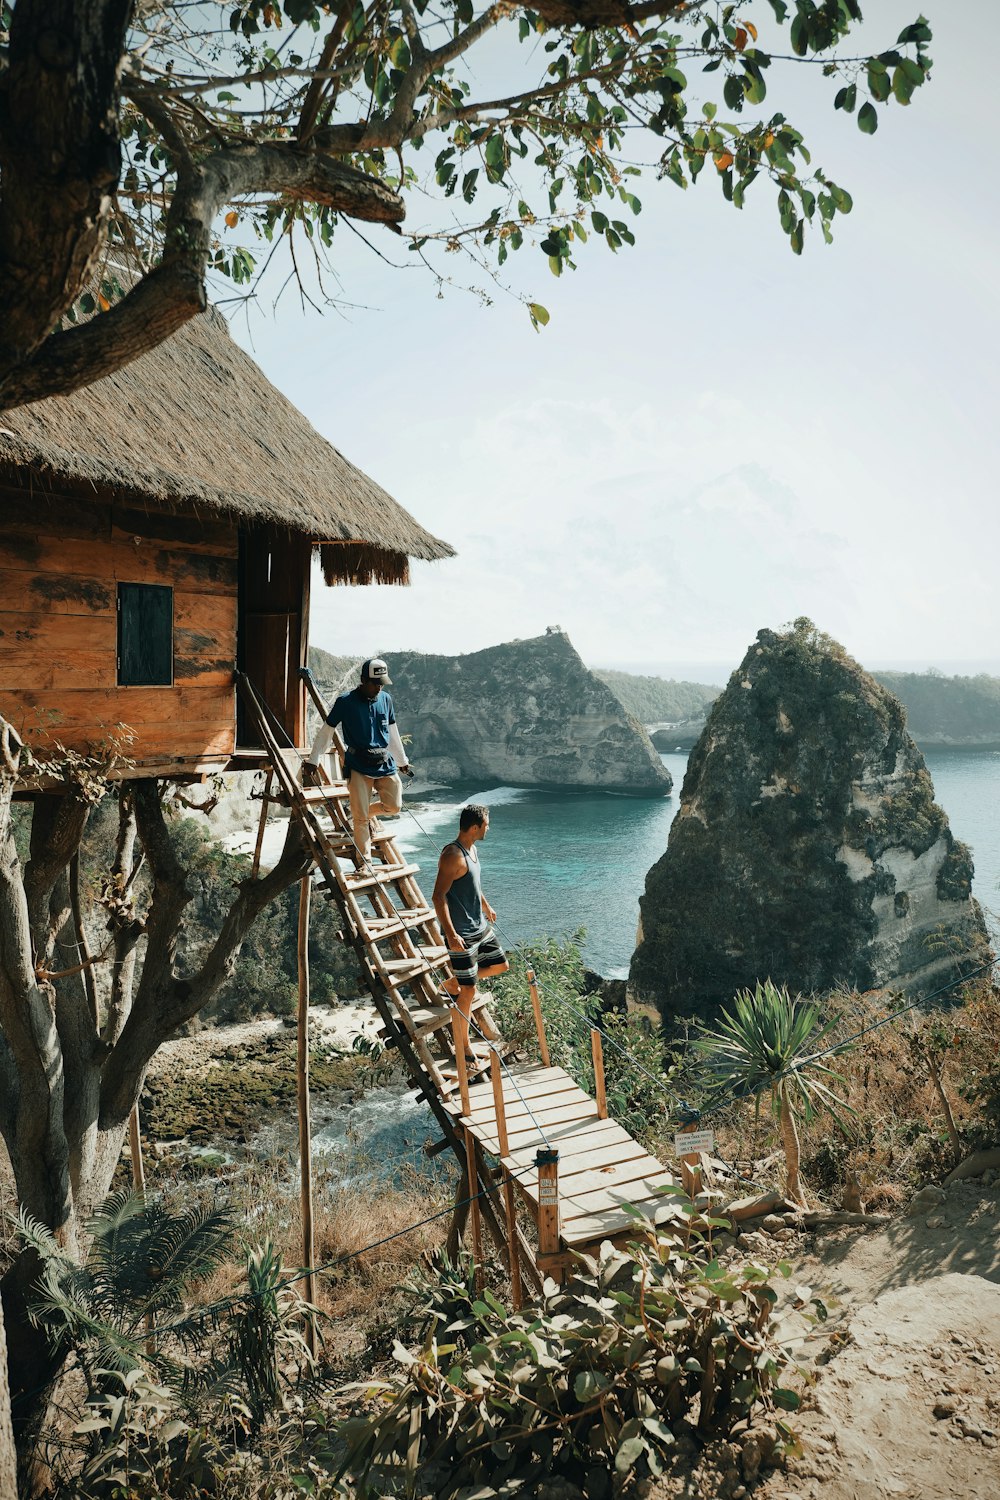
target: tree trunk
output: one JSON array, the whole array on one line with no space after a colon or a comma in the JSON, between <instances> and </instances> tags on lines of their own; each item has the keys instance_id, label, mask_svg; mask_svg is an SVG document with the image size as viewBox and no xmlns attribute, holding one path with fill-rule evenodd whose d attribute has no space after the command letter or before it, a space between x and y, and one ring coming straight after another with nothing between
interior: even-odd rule
<instances>
[{"instance_id":1,"label":"tree trunk","mask_svg":"<svg viewBox=\"0 0 1000 1500\"><path fill-rule=\"evenodd\" d=\"M782 1087L779 1092L780 1112L780 1128L786 1163L787 1189L787 1196L804 1208L809 1207L800 1182L800 1143L794 1113L789 1102L786 1090Z\"/></svg>"},{"instance_id":2,"label":"tree trunk","mask_svg":"<svg viewBox=\"0 0 1000 1500\"><path fill-rule=\"evenodd\" d=\"M53 1232L71 1256L83 1255L86 1223L108 1193L121 1153L123 1138L149 1062L162 1042L212 998L233 969L243 940L258 913L309 868L297 824L291 821L280 861L264 878L243 881L201 968L189 976L176 974L173 961L189 897L186 872L175 853L156 780L135 781L123 795L117 852L102 898L113 935L112 980L104 1016L93 1013L97 991L86 984L74 958L84 924L66 871L77 856L89 809L75 788L34 800L30 861L22 872L14 838L12 796L18 773L17 735L0 719L0 1133L13 1169L19 1205ZM32 1439L62 1361L27 1315L38 1267L34 1256L24 1252L9 1269L0 1284L9 1346L10 1390L15 1432L22 1453ZM137 823L153 889L142 916L134 910L135 835ZM75 933L68 966L55 958L61 933ZM145 960L134 996L132 982L137 943L146 936Z\"/></svg>"},{"instance_id":3,"label":"tree trunk","mask_svg":"<svg viewBox=\"0 0 1000 1500\"><path fill-rule=\"evenodd\" d=\"M7 1366L7 1352L2 1303L0 1301L0 1500L17 1500L16 1489L16 1456L11 1415L11 1408Z\"/></svg>"},{"instance_id":4,"label":"tree trunk","mask_svg":"<svg viewBox=\"0 0 1000 1500\"><path fill-rule=\"evenodd\" d=\"M940 1101L954 1157L954 1165L958 1165L962 1156L961 1140L950 1101L945 1090L943 1082L943 1069L928 1052L926 1059L931 1080Z\"/></svg>"}]
</instances>

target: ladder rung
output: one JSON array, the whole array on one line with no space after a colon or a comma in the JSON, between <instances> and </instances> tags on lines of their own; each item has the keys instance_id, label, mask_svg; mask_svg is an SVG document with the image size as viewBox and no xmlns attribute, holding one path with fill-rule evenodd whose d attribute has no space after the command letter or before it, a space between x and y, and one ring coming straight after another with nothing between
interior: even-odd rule
<instances>
[{"instance_id":1,"label":"ladder rung","mask_svg":"<svg viewBox=\"0 0 1000 1500\"><path fill-rule=\"evenodd\" d=\"M408 1015L414 1024L417 1037L423 1037L450 1024L452 1013L452 1005L443 1005L432 1007L420 1007L408 1008ZM487 1004L487 999L474 1002L472 1009L473 1014ZM387 1034L384 1027L379 1034Z\"/></svg>"},{"instance_id":2,"label":"ladder rung","mask_svg":"<svg viewBox=\"0 0 1000 1500\"><path fill-rule=\"evenodd\" d=\"M376 972L385 986L394 990L403 987L432 972L435 968L440 967L444 961L439 961L435 964L426 963L401 973L393 973L383 976L377 968Z\"/></svg>"},{"instance_id":3,"label":"ladder rung","mask_svg":"<svg viewBox=\"0 0 1000 1500\"><path fill-rule=\"evenodd\" d=\"M372 918L365 918L365 931L363 935L373 942L378 942L402 932L425 924L435 919L435 913L431 907L417 907L413 908L400 908L398 917Z\"/></svg>"},{"instance_id":4,"label":"ladder rung","mask_svg":"<svg viewBox=\"0 0 1000 1500\"><path fill-rule=\"evenodd\" d=\"M346 799L349 795L348 787L341 784L332 784L323 786L297 787L295 795L298 800L308 804L313 804Z\"/></svg>"},{"instance_id":5,"label":"ladder rung","mask_svg":"<svg viewBox=\"0 0 1000 1500\"><path fill-rule=\"evenodd\" d=\"M382 960L382 967L389 972L401 972L410 967L416 966L424 962L433 965L447 959L448 953L447 946L419 946L416 955L392 959Z\"/></svg>"},{"instance_id":6,"label":"ladder rung","mask_svg":"<svg viewBox=\"0 0 1000 1500\"><path fill-rule=\"evenodd\" d=\"M339 826L335 825L332 829L321 829L328 850L338 857L349 857L356 852L356 846L348 831ZM384 844L391 843L394 835L386 833L372 835L371 843L376 844Z\"/></svg>"},{"instance_id":7,"label":"ladder rung","mask_svg":"<svg viewBox=\"0 0 1000 1500\"><path fill-rule=\"evenodd\" d=\"M343 877L343 882L347 890L355 891L372 886L388 884L413 875L419 872L420 867L414 863L405 865L387 865L367 876Z\"/></svg>"}]
</instances>

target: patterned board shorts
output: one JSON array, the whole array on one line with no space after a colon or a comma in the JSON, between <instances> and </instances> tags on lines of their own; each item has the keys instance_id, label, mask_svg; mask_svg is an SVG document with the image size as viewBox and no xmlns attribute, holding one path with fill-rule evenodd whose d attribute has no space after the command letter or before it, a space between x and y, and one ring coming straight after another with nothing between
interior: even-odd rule
<instances>
[{"instance_id":1,"label":"patterned board shorts","mask_svg":"<svg viewBox=\"0 0 1000 1500\"><path fill-rule=\"evenodd\" d=\"M506 957L492 928L488 928L477 938L466 939L466 948L459 952L449 952L448 956L456 979L461 987L475 986L480 969L506 963Z\"/></svg>"}]
</instances>

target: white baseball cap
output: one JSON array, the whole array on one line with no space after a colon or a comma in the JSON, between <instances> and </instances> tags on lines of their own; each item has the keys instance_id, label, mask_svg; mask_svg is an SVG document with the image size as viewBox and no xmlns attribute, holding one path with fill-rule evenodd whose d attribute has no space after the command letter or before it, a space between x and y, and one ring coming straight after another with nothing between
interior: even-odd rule
<instances>
[{"instance_id":1,"label":"white baseball cap","mask_svg":"<svg viewBox=\"0 0 1000 1500\"><path fill-rule=\"evenodd\" d=\"M376 681L383 685L391 685L387 664L384 660L377 658L367 660L362 664L360 672L360 681L365 682Z\"/></svg>"}]
</instances>

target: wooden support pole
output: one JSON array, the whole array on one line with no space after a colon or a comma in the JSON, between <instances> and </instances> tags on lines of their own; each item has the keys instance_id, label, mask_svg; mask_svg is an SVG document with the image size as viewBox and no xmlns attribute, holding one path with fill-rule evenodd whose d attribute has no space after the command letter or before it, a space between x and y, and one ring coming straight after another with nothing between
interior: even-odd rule
<instances>
[{"instance_id":1,"label":"wooden support pole","mask_svg":"<svg viewBox=\"0 0 1000 1500\"><path fill-rule=\"evenodd\" d=\"M509 1156L509 1144L506 1119L501 1062L496 1051L491 1049L490 1062L491 1078L495 1109L498 1138L501 1159Z\"/></svg>"},{"instance_id":2,"label":"wooden support pole","mask_svg":"<svg viewBox=\"0 0 1000 1500\"><path fill-rule=\"evenodd\" d=\"M254 854L252 863L251 878L255 880L259 874L261 857L271 792L274 776L274 768L268 765Z\"/></svg>"},{"instance_id":3,"label":"wooden support pole","mask_svg":"<svg viewBox=\"0 0 1000 1500\"><path fill-rule=\"evenodd\" d=\"M538 1173L538 1212L539 1250L541 1256L553 1256L559 1253L560 1220L559 1209L558 1172L559 1151L553 1148L539 1148L536 1152L535 1162Z\"/></svg>"},{"instance_id":4,"label":"wooden support pole","mask_svg":"<svg viewBox=\"0 0 1000 1500\"><path fill-rule=\"evenodd\" d=\"M308 1273L304 1279L304 1295L311 1305L315 1305L315 1280L312 1269L315 1263L315 1244L312 1183L310 1099L309 1088L309 1015L310 981L308 945L311 898L311 874L301 879L298 921L298 974L297 1061L296 1066L300 1163L300 1193L303 1267ZM306 1326L306 1339L311 1354L315 1356L318 1347L314 1321L310 1318Z\"/></svg>"},{"instance_id":5,"label":"wooden support pole","mask_svg":"<svg viewBox=\"0 0 1000 1500\"><path fill-rule=\"evenodd\" d=\"M455 1192L455 1202L446 1245L446 1256L453 1265L457 1264L469 1211L469 1202L472 1192L471 1166L467 1157L457 1180Z\"/></svg>"},{"instance_id":6,"label":"wooden support pole","mask_svg":"<svg viewBox=\"0 0 1000 1500\"><path fill-rule=\"evenodd\" d=\"M598 1118L603 1119L608 1119L602 1042L600 1030L592 1027L591 1034L592 1056L593 1060Z\"/></svg>"},{"instance_id":7,"label":"wooden support pole","mask_svg":"<svg viewBox=\"0 0 1000 1500\"><path fill-rule=\"evenodd\" d=\"M527 973L542 1064L546 1067L551 1066L540 999L538 992L535 971L529 967Z\"/></svg>"},{"instance_id":8,"label":"wooden support pole","mask_svg":"<svg viewBox=\"0 0 1000 1500\"><path fill-rule=\"evenodd\" d=\"M693 1201L702 1191L702 1180L700 1152L694 1152L680 1155L681 1179L681 1186ZM679 1134L686 1134L698 1130L700 1122L696 1119L683 1127Z\"/></svg>"},{"instance_id":9,"label":"wooden support pole","mask_svg":"<svg viewBox=\"0 0 1000 1500\"><path fill-rule=\"evenodd\" d=\"M133 1186L138 1193L145 1195L146 1189L146 1184L142 1151L138 1101L133 1106L129 1116L129 1140L133 1180Z\"/></svg>"},{"instance_id":10,"label":"wooden support pole","mask_svg":"<svg viewBox=\"0 0 1000 1500\"><path fill-rule=\"evenodd\" d=\"M464 1139L470 1189L470 1219L476 1289L481 1292L483 1288L484 1273L480 1200L478 1145L470 1127L464 1126Z\"/></svg>"},{"instance_id":11,"label":"wooden support pole","mask_svg":"<svg viewBox=\"0 0 1000 1500\"><path fill-rule=\"evenodd\" d=\"M505 1210L508 1234L508 1263L511 1281L513 1306L516 1312L523 1307L523 1289L517 1239L518 1230L517 1226L514 1187L509 1173L506 1168L502 1168Z\"/></svg>"},{"instance_id":12,"label":"wooden support pole","mask_svg":"<svg viewBox=\"0 0 1000 1500\"><path fill-rule=\"evenodd\" d=\"M455 1049L455 1056L462 1111L463 1115L467 1117L471 1114L471 1108L469 1092L468 1073L465 1050L468 1042L468 1026L456 1008L452 1007L452 1030Z\"/></svg>"}]
</instances>

